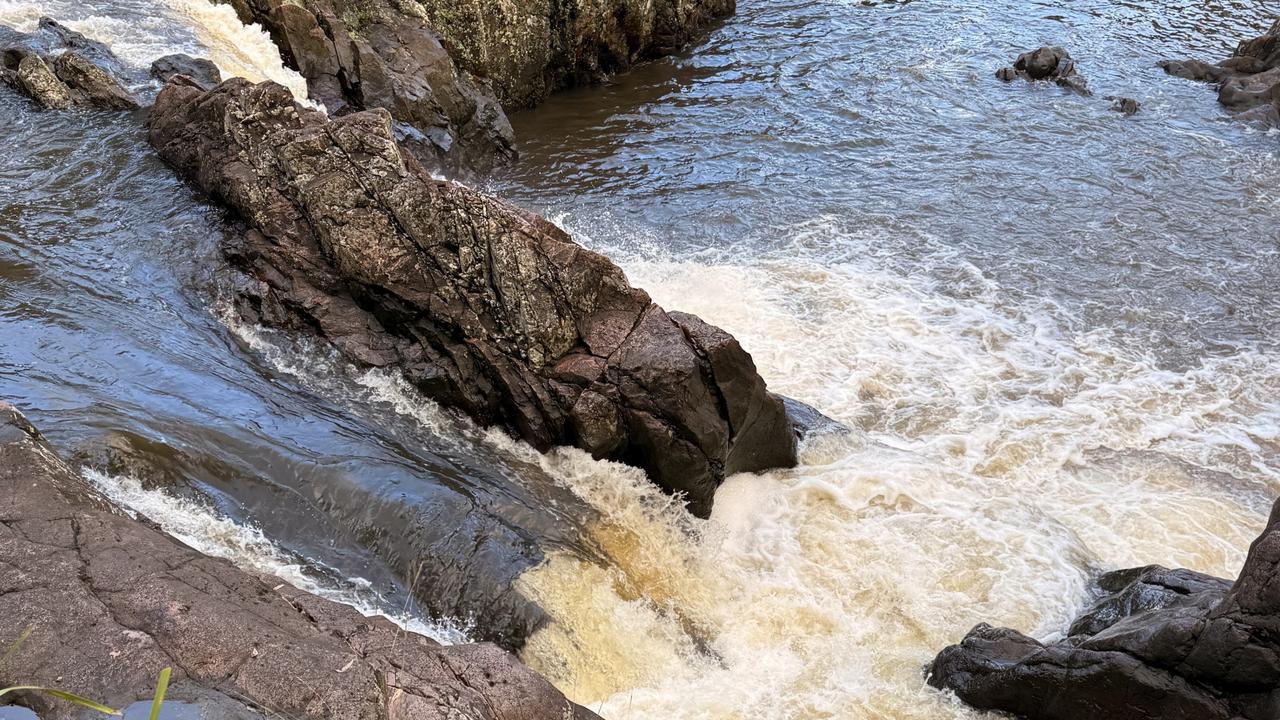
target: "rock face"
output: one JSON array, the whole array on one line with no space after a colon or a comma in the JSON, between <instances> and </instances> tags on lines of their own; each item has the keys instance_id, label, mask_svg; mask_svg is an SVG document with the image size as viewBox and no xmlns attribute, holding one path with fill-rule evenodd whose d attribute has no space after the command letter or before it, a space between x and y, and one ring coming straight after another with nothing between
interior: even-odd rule
<instances>
[{"instance_id":1,"label":"rock face","mask_svg":"<svg viewBox=\"0 0 1280 720\"><path fill-rule=\"evenodd\" d=\"M1060 86L1084 95L1090 95L1085 78L1077 72L1075 63L1067 51L1059 47L1044 47L1019 55L1012 67L1003 68L997 72L997 78L1007 82L1020 78L1030 81L1052 81Z\"/></svg>"},{"instance_id":2,"label":"rock face","mask_svg":"<svg viewBox=\"0 0 1280 720\"><path fill-rule=\"evenodd\" d=\"M1159 64L1169 74L1189 79L1215 83L1219 90L1219 100L1224 106L1242 113L1241 118L1256 120L1275 126L1280 126L1280 19L1265 34L1240 43L1232 57L1215 64L1209 64L1198 60L1164 61Z\"/></svg>"},{"instance_id":3,"label":"rock face","mask_svg":"<svg viewBox=\"0 0 1280 720\"><path fill-rule=\"evenodd\" d=\"M943 649L930 668L929 684L954 691L964 701L980 709L1004 711L1035 720L1078 720L1122 718L1153 720L1273 720L1280 716L1280 582L1280 505L1278 501L1263 534L1253 543L1239 578L1233 583L1188 571L1151 567L1106 574L1099 583L1109 594L1075 621L1066 639L1046 645L1015 631L978 625L960 644Z\"/></svg>"},{"instance_id":4,"label":"rock face","mask_svg":"<svg viewBox=\"0 0 1280 720\"><path fill-rule=\"evenodd\" d=\"M25 34L0 26L0 81L17 89L45 108L64 109L74 106L89 106L114 110L130 110L139 108L137 100L124 87L118 78L122 66L106 47L62 26L48 18L42 18L36 33Z\"/></svg>"},{"instance_id":5,"label":"rock face","mask_svg":"<svg viewBox=\"0 0 1280 720\"><path fill-rule=\"evenodd\" d=\"M211 718L265 717L381 719L476 718L488 720L524 720L528 718L595 718L495 646L484 644L446 647L350 609L300 591L273 578L250 576L224 561L203 556L148 525L119 513L85 485L11 406L0 404L0 607L6 622L0 630L0 643L7 647L28 627L30 636L0 669L0 683L52 685L120 707L149 696L161 667L174 667L169 699L199 703ZM79 709L45 695L31 694L17 697L46 720L81 718Z\"/></svg>"},{"instance_id":6,"label":"rock face","mask_svg":"<svg viewBox=\"0 0 1280 720\"><path fill-rule=\"evenodd\" d=\"M151 66L150 71L151 76L162 83L166 83L171 78L176 75L185 75L191 78L203 87L210 88L222 81L220 69L210 60L203 58L195 58L185 54L178 53L164 56L154 61Z\"/></svg>"},{"instance_id":7,"label":"rock face","mask_svg":"<svg viewBox=\"0 0 1280 720\"><path fill-rule=\"evenodd\" d=\"M300 72L307 81L310 96L334 115L375 108L386 109L396 122L396 130L403 145L430 168L449 173L482 172L515 159L513 131L491 88L472 74L457 67L419 12L403 11L383 0L226 0L245 23L259 23L272 34L286 63ZM410 8L412 0L398 3Z\"/></svg>"},{"instance_id":8,"label":"rock face","mask_svg":"<svg viewBox=\"0 0 1280 720\"><path fill-rule=\"evenodd\" d=\"M715 21L736 11L736 0L520 0L499 3L488 0L418 0L430 25L440 32L456 63L481 76L490 79L504 106L509 109L532 107L560 88L597 82L609 74L624 71L638 62L674 53L707 29Z\"/></svg>"},{"instance_id":9,"label":"rock face","mask_svg":"<svg viewBox=\"0 0 1280 720\"><path fill-rule=\"evenodd\" d=\"M642 467L661 488L685 494L694 514L709 515L714 491L725 475L795 464L796 443L781 400L768 392L750 357L730 335L690 315L664 312L605 258L582 248L546 220L462 186L432 179L397 147L386 111L356 113L331 120L295 105L284 87L231 79L208 93L177 79L162 91L150 116L150 141L166 161L244 219L251 228L225 255L246 274L238 289L238 308L248 321L319 335L358 365L397 368L425 395L465 413L483 425L502 427L540 449L572 444L597 456Z\"/></svg>"}]
</instances>

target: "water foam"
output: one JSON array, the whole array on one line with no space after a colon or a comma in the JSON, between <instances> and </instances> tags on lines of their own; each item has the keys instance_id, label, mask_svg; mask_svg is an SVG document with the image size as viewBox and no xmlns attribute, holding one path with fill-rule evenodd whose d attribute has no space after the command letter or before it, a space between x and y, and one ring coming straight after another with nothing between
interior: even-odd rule
<instances>
[{"instance_id":1,"label":"water foam","mask_svg":"<svg viewBox=\"0 0 1280 720\"><path fill-rule=\"evenodd\" d=\"M40 17L48 16L89 37L107 44L120 59L129 66L145 69L158 57L175 52L206 57L216 63L225 77L243 77L256 82L273 80L289 88L297 99L307 98L306 82L297 72L284 66L279 51L267 33L258 25L243 25L231 6L203 0L164 0L157 2L142 0L116 0L104 8L69 0L0 0L0 23L27 32L34 29Z\"/></svg>"},{"instance_id":2,"label":"water foam","mask_svg":"<svg viewBox=\"0 0 1280 720\"><path fill-rule=\"evenodd\" d=\"M925 688L922 667L979 620L1012 626L1046 638L1060 632L1089 598L1089 577L1099 569L1156 563L1234 575L1276 489L1280 358L1256 350L1207 359L1187 370L1173 370L1103 331L1077 331L1078 322L1054 303L1020 301L945 249L896 261L903 248L823 220L791 229L794 246L744 261L725 252L680 258L633 246L608 247L577 231L579 238L620 260L631 279L664 305L696 313L734 333L752 353L772 389L810 402L854 430L808 441L797 469L729 478L719 491L711 521L696 521L634 468L595 460L572 448L542 454L496 430L470 429L386 370L354 373L364 396L459 442L486 442L521 463L536 464L600 511L586 538L609 561L600 565L557 550L519 581L520 590L545 608L554 621L531 638L521 657L575 699L609 718L976 718L952 698ZM255 330L238 329L279 368L305 378L331 372Z\"/></svg>"},{"instance_id":3,"label":"water foam","mask_svg":"<svg viewBox=\"0 0 1280 720\"><path fill-rule=\"evenodd\" d=\"M145 517L160 526L165 532L203 554L228 560L244 571L277 577L306 592L350 606L364 615L385 617L406 630L429 637L443 644L457 644L469 641L467 628L457 623L428 621L414 614L394 610L380 597L367 580L354 577L340 583L328 579L310 562L279 547L258 528L219 515L210 508L192 500L173 496L159 489L147 490L138 479L127 476L112 476L87 467L81 475L116 505L135 516Z\"/></svg>"}]
</instances>

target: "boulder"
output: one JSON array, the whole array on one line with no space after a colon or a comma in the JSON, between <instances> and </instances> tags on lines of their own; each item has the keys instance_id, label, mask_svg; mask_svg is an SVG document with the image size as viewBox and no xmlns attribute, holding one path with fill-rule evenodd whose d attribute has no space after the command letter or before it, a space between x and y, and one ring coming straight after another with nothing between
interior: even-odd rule
<instances>
[{"instance_id":1,"label":"boulder","mask_svg":"<svg viewBox=\"0 0 1280 720\"><path fill-rule=\"evenodd\" d=\"M65 27L48 18L42 18L35 33L22 33L0 25L0 81L17 89L43 107L51 109L64 109L76 106L87 106L115 110L131 110L140 107L137 101L120 80L124 75L123 66L105 46Z\"/></svg>"},{"instance_id":2,"label":"boulder","mask_svg":"<svg viewBox=\"0 0 1280 720\"><path fill-rule=\"evenodd\" d=\"M769 393L748 355L731 335L690 315L666 312L628 282L618 266L576 244L564 231L542 218L461 185L433 179L395 141L392 116L380 109L333 118L299 107L281 85L232 79L207 92L177 77L161 92L149 119L149 139L165 161L243 219L250 229L225 247L225 257L239 271L236 305L246 321L319 336L357 365L398 369L423 394L488 426L498 426L542 450L566 444L644 469L658 486L684 496L695 515L708 516L715 490L726 474L794 465L797 447L782 401Z\"/></svg>"},{"instance_id":3,"label":"boulder","mask_svg":"<svg viewBox=\"0 0 1280 720\"><path fill-rule=\"evenodd\" d=\"M414 5L410 2L389 3L383 0L228 0L245 23L257 23L270 32L286 63L306 79L310 96L334 116L377 107L386 110L395 119L398 138L429 169L452 175L486 171L515 159L514 133L489 84L457 66L420 13L399 10Z\"/></svg>"},{"instance_id":4,"label":"boulder","mask_svg":"<svg viewBox=\"0 0 1280 720\"><path fill-rule=\"evenodd\" d=\"M1237 112L1242 119L1259 120L1268 125L1280 126L1280 19L1263 35L1240 43L1232 56L1220 62L1212 64L1197 60L1165 60L1158 65L1171 75L1197 81L1215 83L1218 87L1220 104Z\"/></svg>"},{"instance_id":5,"label":"boulder","mask_svg":"<svg viewBox=\"0 0 1280 720\"><path fill-rule=\"evenodd\" d=\"M497 3L486 0L418 0L430 25L440 33L457 64L490 81L507 110L533 107L561 88L598 82L612 74L628 70L636 63L672 54L703 34L713 23L734 13L737 0L564 0L554 3L532 0Z\"/></svg>"},{"instance_id":6,"label":"boulder","mask_svg":"<svg viewBox=\"0 0 1280 720\"><path fill-rule=\"evenodd\" d=\"M150 70L151 77L164 84L175 75L184 75L193 79L196 83L205 88L210 88L220 83L222 79L220 71L216 64L206 58L195 58L185 54L178 53L164 56L153 61Z\"/></svg>"},{"instance_id":7,"label":"boulder","mask_svg":"<svg viewBox=\"0 0 1280 720\"><path fill-rule=\"evenodd\" d=\"M1008 82L1021 78L1030 81L1052 81L1060 86L1084 95L1090 95L1085 78L1077 72L1075 62L1067 51L1059 47L1043 47L1020 54L1012 66L1000 69L996 74L998 79Z\"/></svg>"},{"instance_id":8,"label":"boulder","mask_svg":"<svg viewBox=\"0 0 1280 720\"><path fill-rule=\"evenodd\" d=\"M1132 98L1120 97L1111 97L1107 99L1112 100L1111 108L1113 111L1118 112L1126 116L1131 116L1140 111L1141 107L1140 103Z\"/></svg>"},{"instance_id":9,"label":"boulder","mask_svg":"<svg viewBox=\"0 0 1280 720\"><path fill-rule=\"evenodd\" d=\"M590 711L570 703L551 685L493 644L446 646L396 627L384 618L366 618L353 609L307 594L275 578L248 575L226 561L201 555L149 525L121 513L84 483L12 406L0 404L0 562L6 570L0 574L0 645L9 648L28 629L29 633L0 667L2 686L33 684L57 687L118 707L149 698L160 669L173 667L170 700L198 704L212 717L245 718L279 717L387 720L467 717L488 720L539 718L595 719ZM82 718L80 709L43 693L9 695L47 720Z\"/></svg>"},{"instance_id":10,"label":"boulder","mask_svg":"<svg viewBox=\"0 0 1280 720\"><path fill-rule=\"evenodd\" d=\"M954 691L960 699L979 709L1004 711L1032 720L1099 720L1130 717L1151 720L1273 720L1280 716L1280 583L1280 505L1277 501L1263 534L1253 543L1238 580L1233 583L1189 571L1149 567L1104 575L1098 585L1107 594L1072 624L1067 638L1046 644L1012 630L978 625L958 644L942 650L929 669L929 685Z\"/></svg>"}]
</instances>

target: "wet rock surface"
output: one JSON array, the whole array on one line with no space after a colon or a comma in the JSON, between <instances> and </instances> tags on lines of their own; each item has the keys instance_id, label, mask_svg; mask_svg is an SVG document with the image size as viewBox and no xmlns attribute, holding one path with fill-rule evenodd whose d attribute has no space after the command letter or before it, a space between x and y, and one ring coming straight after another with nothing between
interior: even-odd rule
<instances>
[{"instance_id":1,"label":"wet rock surface","mask_svg":"<svg viewBox=\"0 0 1280 720\"><path fill-rule=\"evenodd\" d=\"M391 117L383 110L332 118L297 106L282 86L232 79L208 93L178 78L161 92L150 118L150 140L167 162L245 220L251 229L224 250L228 260L245 274L237 289L239 311L250 322L318 335L358 365L399 369L420 392L488 426L498 425L540 449L567 444L644 469L659 487L685 496L694 514L709 515L715 489L727 474L794 465L796 444L782 401L768 392L750 357L730 335L688 314L664 312L604 257L581 248L563 231L541 218L460 185L431 179L394 141Z\"/></svg>"},{"instance_id":2,"label":"wet rock surface","mask_svg":"<svg viewBox=\"0 0 1280 720\"><path fill-rule=\"evenodd\" d=\"M1280 19L1264 35L1241 42L1231 57L1213 64L1198 60L1164 60L1159 65L1170 75L1198 81L1214 83L1218 87L1220 104L1238 113L1241 119L1260 122L1270 126L1280 126Z\"/></svg>"},{"instance_id":3,"label":"wet rock surface","mask_svg":"<svg viewBox=\"0 0 1280 720\"><path fill-rule=\"evenodd\" d=\"M65 109L76 106L86 106L114 110L130 110L139 108L138 100L123 86L124 67L105 45L88 39L49 18L42 18L35 33L22 33L0 25L0 82L15 88L44 108Z\"/></svg>"},{"instance_id":4,"label":"wet rock surface","mask_svg":"<svg viewBox=\"0 0 1280 720\"><path fill-rule=\"evenodd\" d=\"M1086 79L1077 71L1075 62L1067 51L1059 47L1042 47L1035 50L1020 54L1012 66L1003 68L997 72L997 78L1008 83L1020 78L1030 81L1051 81L1060 86L1083 95L1091 95Z\"/></svg>"},{"instance_id":5,"label":"wet rock surface","mask_svg":"<svg viewBox=\"0 0 1280 720\"><path fill-rule=\"evenodd\" d=\"M952 690L965 702L979 709L1004 711L1035 720L1084 720L1092 718L1145 718L1151 720L1272 720L1280 715L1280 564L1280 505L1277 501L1264 533L1253 543L1239 578L1233 583L1189 571L1149 567L1109 573L1098 582L1107 594L1073 623L1067 638L1047 645L1014 630L978 625L959 644L944 649L931 664L929 679L931 686Z\"/></svg>"},{"instance_id":6,"label":"wet rock surface","mask_svg":"<svg viewBox=\"0 0 1280 720\"><path fill-rule=\"evenodd\" d=\"M176 75L185 75L191 78L203 87L210 88L222 81L220 69L211 61L204 58L197 58L180 53L163 56L154 61L151 66L150 73L152 78L164 83Z\"/></svg>"},{"instance_id":7,"label":"wet rock surface","mask_svg":"<svg viewBox=\"0 0 1280 720\"><path fill-rule=\"evenodd\" d=\"M420 12L401 11L414 3L391 3L379 0L227 0L244 22L259 24L270 32L287 64L299 71L307 81L310 96L334 116L372 108L386 109L397 122L397 133L404 146L430 168L449 174L481 173L515 158L513 131L493 92L484 81L456 65Z\"/></svg>"},{"instance_id":8,"label":"wet rock surface","mask_svg":"<svg viewBox=\"0 0 1280 720\"><path fill-rule=\"evenodd\" d=\"M31 634L0 671L0 683L53 685L120 707L149 697L160 669L169 665L174 671L169 698L214 710L210 717L381 718L594 718L593 713L569 703L557 690L493 644L446 646L404 631L382 618L368 619L350 608L306 594L274 578L247 575L225 561L204 556L150 526L120 513L81 481L13 407L0 404L0 562L0 610L6 619L0 640L7 648L27 627ZM42 694L18 695L17 700L48 720L81 717L80 709Z\"/></svg>"},{"instance_id":9,"label":"wet rock surface","mask_svg":"<svg viewBox=\"0 0 1280 720\"><path fill-rule=\"evenodd\" d=\"M419 0L429 24L443 35L446 46L459 64L478 75L490 79L503 105L509 109L532 107L560 88L597 82L611 74L627 70L636 63L674 53L706 31L716 21L734 14L737 0L626 0L539 2L531 0L497 3L486 0Z\"/></svg>"}]
</instances>

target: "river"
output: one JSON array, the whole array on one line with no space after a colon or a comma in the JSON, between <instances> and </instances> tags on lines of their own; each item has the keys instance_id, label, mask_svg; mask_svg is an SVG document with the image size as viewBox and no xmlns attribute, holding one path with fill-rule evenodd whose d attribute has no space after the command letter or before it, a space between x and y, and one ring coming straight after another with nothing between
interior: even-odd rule
<instances>
[{"instance_id":1,"label":"river","mask_svg":"<svg viewBox=\"0 0 1280 720\"><path fill-rule=\"evenodd\" d=\"M1206 86L1166 77L1154 64L1161 57L1220 57L1270 24L1277 9L1260 2L883 2L740 0L738 13L687 54L643 66L603 87L569 91L512 118L524 157L488 188L557 221L584 244L610 255L663 306L696 313L736 334L774 390L808 402L853 429L806 443L798 469L728 479L709 522L691 519L633 469L596 462L574 449L540 455L500 434L471 428L411 394L397 378L353 370L321 352L226 319L211 278L225 222L152 157L132 118L39 113L0 90L0 277L0 396L18 404L59 448L78 448L109 432L160 444L196 491L145 489L133 478L87 471L109 493L206 550L285 575L451 642L485 630L415 602L403 556L373 552L349 506L373 495L470 508L480 533L501 533L529 551L514 585L550 616L521 657L606 719L979 718L923 682L922 666L980 620L1051 638L1089 601L1089 579L1099 570L1158 562L1233 577L1280 487L1280 227L1278 135L1230 120ZM207 53L228 72L299 86L261 33L202 1L0 2L0 22L30 23L43 12L110 43L131 64L176 50ZM993 78L1020 50L1048 43L1069 48L1096 94L1091 97ZM1136 97L1143 110L1131 118L1109 110L1106 95Z\"/></svg>"}]
</instances>

